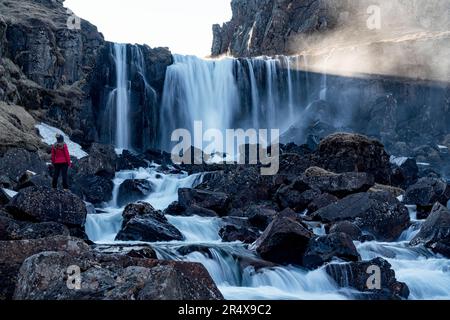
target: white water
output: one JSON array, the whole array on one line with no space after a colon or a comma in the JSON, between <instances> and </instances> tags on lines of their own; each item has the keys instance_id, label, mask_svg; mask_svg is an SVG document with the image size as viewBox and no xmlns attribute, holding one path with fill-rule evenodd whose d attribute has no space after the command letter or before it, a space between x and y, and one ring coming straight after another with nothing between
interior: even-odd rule
<instances>
[{"instance_id":1,"label":"white water","mask_svg":"<svg viewBox=\"0 0 450 320\"><path fill-rule=\"evenodd\" d=\"M348 299L352 294L352 290L339 288L322 268L314 271L309 271L294 267L263 268L258 270L251 266L241 266L240 261L248 259L258 260L257 256L244 245L238 242L222 244L218 232L222 224L219 218L167 216L168 220L182 232L186 239L182 242L156 243L152 244L160 258L190 261L202 263L207 269L226 299ZM376 257L383 257L393 266L398 280L406 282L411 290L411 299L450 299L450 260L435 255L423 247L410 247L408 243L417 233L422 222L413 219L413 225L403 233L398 242L390 243L373 242L355 243L363 260L370 260ZM147 179L155 186L155 192L143 200L148 202L158 209L164 209L173 201L177 200L177 190L182 187L192 187L201 182L201 176L181 174L175 175L159 173L157 164L149 168L119 172L114 181L117 189L121 182L128 178ZM90 239L98 243L112 244L121 226L123 208L117 208L113 200L105 209L108 213L88 215L86 231ZM199 252L193 252L185 256L180 255L177 251L179 247L194 244L209 247L209 256ZM314 232L320 235L325 233L323 225L312 225ZM412 217L415 217L414 208L410 208Z\"/></svg>"},{"instance_id":2,"label":"white water","mask_svg":"<svg viewBox=\"0 0 450 320\"><path fill-rule=\"evenodd\" d=\"M116 68L116 89L111 92L111 96L109 100L114 103L116 114L116 138L115 143L117 148L125 149L129 148L130 143L129 114L130 105L129 107L129 86L127 62L127 46L123 44L114 43L114 56Z\"/></svg>"}]
</instances>

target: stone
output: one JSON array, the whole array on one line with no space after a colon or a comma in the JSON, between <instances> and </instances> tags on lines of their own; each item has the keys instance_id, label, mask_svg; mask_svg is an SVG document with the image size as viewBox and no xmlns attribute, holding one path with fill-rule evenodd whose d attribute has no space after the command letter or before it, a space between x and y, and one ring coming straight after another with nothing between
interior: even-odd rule
<instances>
[{"instance_id":1,"label":"stone","mask_svg":"<svg viewBox=\"0 0 450 320\"><path fill-rule=\"evenodd\" d=\"M148 195L154 191L154 187L150 181L142 179L127 179L120 185L117 198L117 206L122 207L125 205L136 201L145 199Z\"/></svg>"},{"instance_id":2,"label":"stone","mask_svg":"<svg viewBox=\"0 0 450 320\"><path fill-rule=\"evenodd\" d=\"M227 225L223 227L222 227L219 232L219 236L221 237L224 242L232 242L239 241L248 244L254 243L259 236L260 235L256 232L249 229L240 227L233 225Z\"/></svg>"}]
</instances>

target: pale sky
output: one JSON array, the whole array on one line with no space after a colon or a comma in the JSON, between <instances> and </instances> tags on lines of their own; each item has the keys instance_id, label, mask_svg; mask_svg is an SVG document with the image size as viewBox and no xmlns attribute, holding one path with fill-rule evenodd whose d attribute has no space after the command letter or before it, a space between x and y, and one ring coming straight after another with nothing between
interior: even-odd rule
<instances>
[{"instance_id":1,"label":"pale sky","mask_svg":"<svg viewBox=\"0 0 450 320\"><path fill-rule=\"evenodd\" d=\"M160 46L169 47L172 53L187 54L192 54L203 57L210 54L212 42L212 24L217 23L221 24L231 19L230 0L66 0L64 4L78 16L97 26L100 32L102 32L106 39L113 42L146 44L152 47Z\"/></svg>"}]
</instances>

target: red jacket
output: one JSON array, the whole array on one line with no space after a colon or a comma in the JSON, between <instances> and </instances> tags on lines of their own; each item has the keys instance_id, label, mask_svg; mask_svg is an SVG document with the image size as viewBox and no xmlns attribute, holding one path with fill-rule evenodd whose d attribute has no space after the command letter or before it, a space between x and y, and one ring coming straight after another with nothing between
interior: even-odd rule
<instances>
[{"instance_id":1,"label":"red jacket","mask_svg":"<svg viewBox=\"0 0 450 320\"><path fill-rule=\"evenodd\" d=\"M70 166L72 165L67 145L65 143L63 148L61 148L55 147L53 144L51 154L51 160L53 164L62 164L66 163Z\"/></svg>"}]
</instances>

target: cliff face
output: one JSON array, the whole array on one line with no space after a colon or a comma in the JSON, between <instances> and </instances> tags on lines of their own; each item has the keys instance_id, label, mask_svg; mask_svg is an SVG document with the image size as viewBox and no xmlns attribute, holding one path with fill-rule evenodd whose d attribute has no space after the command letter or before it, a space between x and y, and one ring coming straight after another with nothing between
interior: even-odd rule
<instances>
[{"instance_id":1,"label":"cliff face","mask_svg":"<svg viewBox=\"0 0 450 320\"><path fill-rule=\"evenodd\" d=\"M95 94L105 86L112 85L114 70L114 60L111 54L110 43L106 42L95 26L84 20L76 19L68 9L64 8L62 0L0 0L0 101L6 102L14 113L13 105L21 105L36 119L62 128L76 141L84 145L102 139L97 124L102 121L98 117L104 107ZM144 58L148 63L146 72L148 80L155 85L156 94L160 96L165 69L171 62L171 53L166 49L151 50L148 46L143 49Z\"/></svg>"},{"instance_id":2,"label":"cliff face","mask_svg":"<svg viewBox=\"0 0 450 320\"><path fill-rule=\"evenodd\" d=\"M229 54L235 56L249 56L287 54L295 54L309 50L315 47L324 48L323 40L328 40L335 45L354 45L366 40L372 42L399 36L412 31L449 31L448 11L450 6L450 1L446 0L412 0L408 1L390 0L344 0L340 1L320 0L232 0L231 4L233 15L231 21L221 25L213 25L214 38L212 48L212 55ZM379 29L374 19L380 17ZM329 39L332 34L333 38Z\"/></svg>"}]
</instances>

